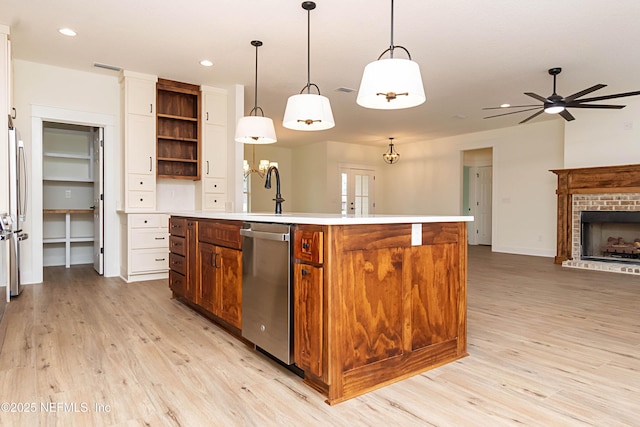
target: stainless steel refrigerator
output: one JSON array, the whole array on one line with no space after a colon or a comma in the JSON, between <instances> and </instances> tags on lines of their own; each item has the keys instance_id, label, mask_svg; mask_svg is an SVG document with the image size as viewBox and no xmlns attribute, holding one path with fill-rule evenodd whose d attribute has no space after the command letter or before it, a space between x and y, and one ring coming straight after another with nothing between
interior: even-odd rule
<instances>
[{"instance_id":1,"label":"stainless steel refrigerator","mask_svg":"<svg viewBox=\"0 0 640 427\"><path fill-rule=\"evenodd\" d=\"M10 116L9 121L8 167L9 195L9 212L1 216L3 233L8 244L9 258L9 290L10 296L17 296L22 290L22 284L20 278L20 256L21 242L28 238L28 234L23 231L23 225L25 221L27 209L27 165L23 142L18 130L14 127Z\"/></svg>"}]
</instances>

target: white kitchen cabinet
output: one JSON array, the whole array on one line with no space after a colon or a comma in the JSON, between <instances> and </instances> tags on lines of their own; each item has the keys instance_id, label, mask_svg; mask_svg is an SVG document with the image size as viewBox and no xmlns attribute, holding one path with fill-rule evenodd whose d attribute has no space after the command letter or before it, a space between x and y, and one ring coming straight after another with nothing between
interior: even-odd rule
<instances>
[{"instance_id":1,"label":"white kitchen cabinet","mask_svg":"<svg viewBox=\"0 0 640 427\"><path fill-rule=\"evenodd\" d=\"M222 89L202 86L202 133L203 137L202 144L202 180L196 184L196 208L204 210L224 211L226 202L229 197L227 189L227 156L228 152L227 91Z\"/></svg>"},{"instance_id":2,"label":"white kitchen cabinet","mask_svg":"<svg viewBox=\"0 0 640 427\"><path fill-rule=\"evenodd\" d=\"M155 210L156 204L156 89L157 76L149 75L127 71L122 71L120 77L123 111L123 137L125 166L124 171L124 212L147 212Z\"/></svg>"},{"instance_id":3,"label":"white kitchen cabinet","mask_svg":"<svg viewBox=\"0 0 640 427\"><path fill-rule=\"evenodd\" d=\"M123 214L121 224L121 237L123 244L121 263L121 276L125 281L130 282L167 278L169 266L169 235L168 226L169 216L165 214L141 213L139 214Z\"/></svg>"}]
</instances>

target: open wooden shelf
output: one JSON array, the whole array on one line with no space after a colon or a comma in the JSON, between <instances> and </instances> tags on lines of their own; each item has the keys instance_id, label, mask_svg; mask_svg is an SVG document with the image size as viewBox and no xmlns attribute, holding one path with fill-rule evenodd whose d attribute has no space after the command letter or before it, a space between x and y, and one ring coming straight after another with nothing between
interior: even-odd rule
<instances>
[{"instance_id":1,"label":"open wooden shelf","mask_svg":"<svg viewBox=\"0 0 640 427\"><path fill-rule=\"evenodd\" d=\"M200 90L199 86L163 79L158 79L157 88L157 176L161 178L170 178L200 180L201 142L200 118L201 114Z\"/></svg>"}]
</instances>

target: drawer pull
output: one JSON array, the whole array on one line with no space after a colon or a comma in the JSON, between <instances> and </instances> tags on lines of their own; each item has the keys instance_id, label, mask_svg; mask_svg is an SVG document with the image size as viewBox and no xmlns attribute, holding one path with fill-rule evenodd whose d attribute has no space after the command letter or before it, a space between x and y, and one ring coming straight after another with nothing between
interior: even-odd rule
<instances>
[{"instance_id":1,"label":"drawer pull","mask_svg":"<svg viewBox=\"0 0 640 427\"><path fill-rule=\"evenodd\" d=\"M172 242L173 246L180 246L183 244L180 242Z\"/></svg>"},{"instance_id":2,"label":"drawer pull","mask_svg":"<svg viewBox=\"0 0 640 427\"><path fill-rule=\"evenodd\" d=\"M308 270L304 269L302 269L301 272L302 276L306 276L306 275L310 274Z\"/></svg>"},{"instance_id":3,"label":"drawer pull","mask_svg":"<svg viewBox=\"0 0 640 427\"><path fill-rule=\"evenodd\" d=\"M165 237L155 237L155 240L165 240Z\"/></svg>"},{"instance_id":4,"label":"drawer pull","mask_svg":"<svg viewBox=\"0 0 640 427\"><path fill-rule=\"evenodd\" d=\"M309 249L310 247L311 246L307 243L302 243L302 248L305 249Z\"/></svg>"},{"instance_id":5,"label":"drawer pull","mask_svg":"<svg viewBox=\"0 0 640 427\"><path fill-rule=\"evenodd\" d=\"M159 262L160 261L164 261L167 259L163 258L159 258L161 259L156 258L155 261Z\"/></svg>"}]
</instances>

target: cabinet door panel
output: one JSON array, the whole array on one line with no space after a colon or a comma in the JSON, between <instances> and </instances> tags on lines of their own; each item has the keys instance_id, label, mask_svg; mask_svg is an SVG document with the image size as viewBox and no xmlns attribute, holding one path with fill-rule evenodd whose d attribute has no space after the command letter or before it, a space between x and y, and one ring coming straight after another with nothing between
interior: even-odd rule
<instances>
[{"instance_id":1,"label":"cabinet door panel","mask_svg":"<svg viewBox=\"0 0 640 427\"><path fill-rule=\"evenodd\" d=\"M345 266L343 273L343 283L350 284L343 292L345 293L345 302L343 322L346 339L342 352L344 356L343 371L346 371L399 355L404 352L403 337L404 318L403 305L404 301L403 284L403 248L383 248L359 251L344 252Z\"/></svg>"},{"instance_id":2,"label":"cabinet door panel","mask_svg":"<svg viewBox=\"0 0 640 427\"><path fill-rule=\"evenodd\" d=\"M152 117L133 115L126 116L126 128L127 172L137 174L154 175L155 153L155 122ZM155 182L151 185L155 186Z\"/></svg>"},{"instance_id":3,"label":"cabinet door panel","mask_svg":"<svg viewBox=\"0 0 640 427\"><path fill-rule=\"evenodd\" d=\"M153 117L155 116L156 83L152 80L132 79L127 79L126 87L125 88L128 113Z\"/></svg>"},{"instance_id":4,"label":"cabinet door panel","mask_svg":"<svg viewBox=\"0 0 640 427\"><path fill-rule=\"evenodd\" d=\"M323 268L300 264L294 264L294 295L295 299L294 330L294 358L298 367L317 376L321 376L323 371L322 357L323 351Z\"/></svg>"},{"instance_id":5,"label":"cabinet door panel","mask_svg":"<svg viewBox=\"0 0 640 427\"><path fill-rule=\"evenodd\" d=\"M227 131L226 127L215 125L205 125L203 151L204 149L204 176L208 177L225 178L227 174Z\"/></svg>"},{"instance_id":6,"label":"cabinet door panel","mask_svg":"<svg viewBox=\"0 0 640 427\"><path fill-rule=\"evenodd\" d=\"M459 259L459 244L440 244L413 247L410 252L411 284L411 308L412 350L456 339L458 328L458 301L460 297L459 288L459 269L455 267Z\"/></svg>"},{"instance_id":7,"label":"cabinet door panel","mask_svg":"<svg viewBox=\"0 0 640 427\"><path fill-rule=\"evenodd\" d=\"M212 313L216 314L215 306L216 296L216 256L215 246L204 243L199 243L198 247L199 251L199 264L200 286L200 297L199 295L200 306Z\"/></svg>"},{"instance_id":8,"label":"cabinet door panel","mask_svg":"<svg viewBox=\"0 0 640 427\"><path fill-rule=\"evenodd\" d=\"M241 251L222 247L217 247L218 259L218 269L219 303L219 317L240 329L242 324L242 260Z\"/></svg>"},{"instance_id":9,"label":"cabinet door panel","mask_svg":"<svg viewBox=\"0 0 640 427\"><path fill-rule=\"evenodd\" d=\"M204 122L207 124L211 124L223 126L226 126L227 118L227 97L225 93L206 92L203 94L204 98Z\"/></svg>"}]
</instances>

